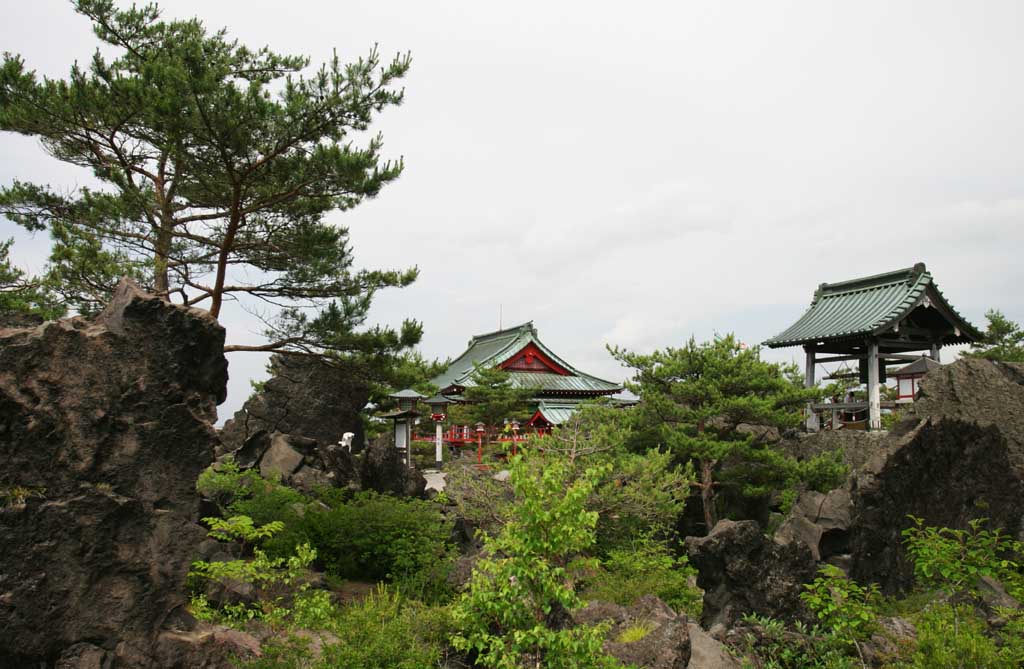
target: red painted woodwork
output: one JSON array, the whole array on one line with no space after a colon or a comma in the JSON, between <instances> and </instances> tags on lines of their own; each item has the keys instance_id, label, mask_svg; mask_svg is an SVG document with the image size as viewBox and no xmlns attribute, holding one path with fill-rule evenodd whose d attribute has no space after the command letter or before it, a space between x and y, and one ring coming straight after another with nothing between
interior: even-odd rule
<instances>
[{"instance_id":1,"label":"red painted woodwork","mask_svg":"<svg viewBox=\"0 0 1024 669\"><path fill-rule=\"evenodd\" d=\"M498 366L509 371L534 372L546 372L569 376L571 372L555 362L545 354L534 343L529 343L518 352Z\"/></svg>"}]
</instances>

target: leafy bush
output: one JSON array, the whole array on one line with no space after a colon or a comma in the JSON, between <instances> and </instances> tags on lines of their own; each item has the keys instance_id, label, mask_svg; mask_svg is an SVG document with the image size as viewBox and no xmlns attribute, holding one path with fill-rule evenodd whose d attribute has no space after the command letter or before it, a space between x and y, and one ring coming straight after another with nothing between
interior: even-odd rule
<instances>
[{"instance_id":1,"label":"leafy bush","mask_svg":"<svg viewBox=\"0 0 1024 669\"><path fill-rule=\"evenodd\" d=\"M931 669L939 667L960 667L966 669L1018 669L1024 665L1024 653L1021 648L1019 638L1013 643L1000 646L995 639L988 637L985 622L976 617L969 606L953 606L944 604L928 607L917 619L917 647L910 663L901 666L916 669Z\"/></svg>"},{"instance_id":2,"label":"leafy bush","mask_svg":"<svg viewBox=\"0 0 1024 669\"><path fill-rule=\"evenodd\" d=\"M1021 576L1019 561L1024 554L1024 544L996 530L984 530L985 519L971 520L967 530L925 526L922 519L910 516L914 526L903 531L904 542L914 564L915 577L922 586L952 589L952 594L973 591L979 576L988 576L1005 581L1012 590L1017 590L1019 584L1024 585Z\"/></svg>"},{"instance_id":3,"label":"leafy bush","mask_svg":"<svg viewBox=\"0 0 1024 669\"><path fill-rule=\"evenodd\" d=\"M584 594L586 599L607 601L626 606L632 605L642 595L654 594L676 611L685 613L692 618L699 619L702 607L702 592L690 583L696 571L682 558L675 557L664 543L648 539L638 539L632 547L611 550L594 577L590 579Z\"/></svg>"},{"instance_id":4,"label":"leafy bush","mask_svg":"<svg viewBox=\"0 0 1024 669\"><path fill-rule=\"evenodd\" d=\"M199 476L196 483L196 490L202 496L215 502L222 512L226 512L233 501L249 496L254 488L262 482L258 472L251 470L241 471L232 456L228 455L220 462L214 463L202 472Z\"/></svg>"},{"instance_id":5,"label":"leafy bush","mask_svg":"<svg viewBox=\"0 0 1024 669\"><path fill-rule=\"evenodd\" d=\"M773 618L747 614L742 620L752 627L742 639L739 651L746 655L742 664L743 669L833 669L852 669L859 664L856 659L847 655L847 646L834 636L815 627L809 629L801 624L796 624L792 634L782 622ZM751 658L757 658L756 665Z\"/></svg>"},{"instance_id":6,"label":"leafy bush","mask_svg":"<svg viewBox=\"0 0 1024 669\"><path fill-rule=\"evenodd\" d=\"M442 516L436 504L416 499L401 499L370 492L356 494L351 501L329 510L317 511L310 509L298 523L297 535L308 541L316 548L322 564L330 575L348 579L399 583L406 593L430 600L442 599L447 593L446 579L451 560L451 523Z\"/></svg>"},{"instance_id":7,"label":"leafy bush","mask_svg":"<svg viewBox=\"0 0 1024 669\"><path fill-rule=\"evenodd\" d=\"M531 461L520 455L513 459L510 481L515 495L510 518L496 537L485 537L485 556L476 565L467 591L455 605L453 615L458 631L451 639L454 648L474 654L477 665L497 669L514 669L521 666L541 666L551 669L617 667L619 662L603 654L602 645L606 627L583 627L564 629L560 621L581 603L574 588L571 566L594 542L598 514L585 508L587 500L606 469L590 467L575 478L571 465L562 457L541 458Z\"/></svg>"},{"instance_id":8,"label":"leafy bush","mask_svg":"<svg viewBox=\"0 0 1024 669\"><path fill-rule=\"evenodd\" d=\"M826 564L819 569L819 576L811 583L804 586L805 590L801 595L801 599L835 638L853 647L863 663L863 656L859 642L868 638L876 626L876 615L873 605L880 595L876 584L865 587L848 578L838 567Z\"/></svg>"}]
</instances>

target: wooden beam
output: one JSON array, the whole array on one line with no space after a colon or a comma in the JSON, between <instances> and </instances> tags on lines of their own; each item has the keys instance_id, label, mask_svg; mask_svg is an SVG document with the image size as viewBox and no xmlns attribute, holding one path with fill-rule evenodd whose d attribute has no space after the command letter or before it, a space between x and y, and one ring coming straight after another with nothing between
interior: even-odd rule
<instances>
[{"instance_id":1,"label":"wooden beam","mask_svg":"<svg viewBox=\"0 0 1024 669\"><path fill-rule=\"evenodd\" d=\"M818 403L812 405L815 410L830 410L845 411L869 409L869 402L859 402ZM887 400L879 402L880 408L895 408L900 405L895 401Z\"/></svg>"},{"instance_id":2,"label":"wooden beam","mask_svg":"<svg viewBox=\"0 0 1024 669\"><path fill-rule=\"evenodd\" d=\"M881 423L880 390L879 383L879 344L877 340L872 339L869 343L867 367L868 375L868 426L870 430L881 430Z\"/></svg>"},{"instance_id":3,"label":"wooden beam","mask_svg":"<svg viewBox=\"0 0 1024 669\"><path fill-rule=\"evenodd\" d=\"M841 355L817 358L815 362L820 363L839 362L857 360L866 358L866 354L853 354L849 355Z\"/></svg>"}]
</instances>

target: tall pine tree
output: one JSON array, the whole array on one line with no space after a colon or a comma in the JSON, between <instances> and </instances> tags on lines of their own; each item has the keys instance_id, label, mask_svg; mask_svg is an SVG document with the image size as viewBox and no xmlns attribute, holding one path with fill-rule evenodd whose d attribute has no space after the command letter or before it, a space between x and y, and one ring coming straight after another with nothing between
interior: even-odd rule
<instances>
[{"instance_id":1,"label":"tall pine tree","mask_svg":"<svg viewBox=\"0 0 1024 669\"><path fill-rule=\"evenodd\" d=\"M407 320L400 330L363 327L373 294L381 288L408 285L417 271L354 271L347 230L324 222L325 213L351 208L398 177L404 165L382 159L379 134L357 147L350 135L366 131L377 113L402 101L403 92L392 87L409 69L408 55L382 64L376 49L355 63L343 64L336 58L307 75L308 58L243 47L223 30L210 33L198 19L163 21L156 4L119 10L111 0L76 0L73 8L91 20L96 37L118 55L111 61L98 49L87 66L73 65L68 79L38 78L17 55L5 54L0 74L0 129L38 138L51 157L89 169L104 187L66 193L45 185L16 182L0 190L0 213L31 230L49 229L54 241L49 277L74 307L87 312L103 301L120 275L131 275L160 296L221 315L225 300L238 299L266 307L266 345L228 345L227 351L256 350L298 353L395 351L418 342L420 325Z\"/></svg>"}]
</instances>

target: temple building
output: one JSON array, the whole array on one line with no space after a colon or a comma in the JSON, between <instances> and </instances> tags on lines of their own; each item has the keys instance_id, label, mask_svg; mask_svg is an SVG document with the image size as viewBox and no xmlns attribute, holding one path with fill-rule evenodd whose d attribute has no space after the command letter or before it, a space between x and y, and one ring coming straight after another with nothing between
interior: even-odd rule
<instances>
[{"instance_id":1,"label":"temple building","mask_svg":"<svg viewBox=\"0 0 1024 669\"><path fill-rule=\"evenodd\" d=\"M475 364L486 368L497 367L509 372L511 383L516 387L532 390L536 411L528 424L536 428L546 428L559 425L567 420L583 401L616 394L623 390L622 384L607 381L578 370L547 347L539 339L532 321L515 327L475 336L471 339L466 350L440 375L430 381L439 388L441 395L456 401L468 386L472 385Z\"/></svg>"},{"instance_id":2,"label":"temple building","mask_svg":"<svg viewBox=\"0 0 1024 669\"><path fill-rule=\"evenodd\" d=\"M867 401L809 406L807 428L813 430L818 428L818 410L844 411L867 409L869 429L881 429L880 384L886 382L886 367L919 361L923 350L937 364L942 346L977 342L983 335L948 303L922 262L912 267L882 274L819 286L807 311L789 328L764 342L770 348L802 346L806 355L805 386L814 387L816 365L831 362L857 361L862 382L867 384ZM910 381L900 380L900 394L909 393L901 399L912 399L916 381L928 370L928 363L919 363L896 373Z\"/></svg>"}]
</instances>

